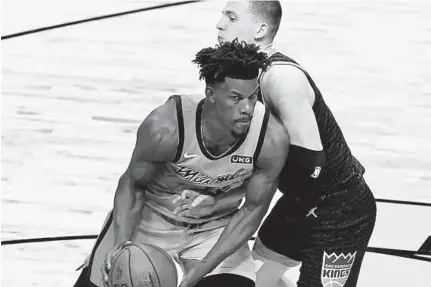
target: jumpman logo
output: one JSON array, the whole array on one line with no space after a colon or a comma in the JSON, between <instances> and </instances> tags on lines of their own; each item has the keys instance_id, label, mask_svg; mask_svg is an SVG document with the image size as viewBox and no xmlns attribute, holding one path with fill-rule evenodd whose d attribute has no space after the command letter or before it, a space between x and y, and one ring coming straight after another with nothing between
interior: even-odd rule
<instances>
[{"instance_id":1,"label":"jumpman logo","mask_svg":"<svg viewBox=\"0 0 431 287\"><path fill-rule=\"evenodd\" d=\"M307 217L311 215L312 215L316 218L317 218L317 214L316 216L315 211L317 208L317 207L313 207L315 208L310 209L309 213L305 216Z\"/></svg>"}]
</instances>

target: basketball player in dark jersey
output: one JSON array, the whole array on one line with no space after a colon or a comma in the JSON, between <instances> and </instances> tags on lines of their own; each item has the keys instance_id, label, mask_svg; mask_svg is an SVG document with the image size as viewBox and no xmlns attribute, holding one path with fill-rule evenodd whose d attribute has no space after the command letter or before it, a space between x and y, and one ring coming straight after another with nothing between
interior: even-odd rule
<instances>
[{"instance_id":1,"label":"basketball player in dark jersey","mask_svg":"<svg viewBox=\"0 0 431 287\"><path fill-rule=\"evenodd\" d=\"M111 265L112 254L130 240L136 244L154 244L163 249L183 267L184 273L180 287L209 287L214 286L235 287L255 287L255 266L248 243L249 238L255 233L268 209L271 199L277 188L277 179L287 157L289 140L286 129L257 99L259 70L267 68L268 59L256 46L233 41L224 43L217 47L202 49L193 61L200 66L200 77L206 81L205 99L197 100L184 96L173 96L164 104L153 111L143 122L137 131L137 141L129 166L120 179L115 195L113 212L109 214L99 237L75 287L102 287L109 280L108 271ZM231 205L207 217L191 219L174 213L175 205L171 202L185 189L198 190L202 193L215 195L222 193ZM233 191L229 197L230 191L240 187L245 189L246 203L238 210L240 202Z\"/></svg>"},{"instance_id":2,"label":"basketball player in dark jersey","mask_svg":"<svg viewBox=\"0 0 431 287\"><path fill-rule=\"evenodd\" d=\"M281 276L288 268L301 264L298 287L337 286L352 287L356 286L363 257L374 227L376 216L375 200L363 177L365 169L352 154L335 119L310 75L294 60L274 49L272 43L280 24L282 10L279 1L233 1L228 2L217 25L219 42L227 41L237 38L242 41L259 45L262 51L267 53L272 64L260 77L260 90L259 99L276 115L281 119L289 134L291 144L288 158L279 179L279 189L283 194L260 228L254 247L254 258L265 262L257 274L257 287L270 286L286 286L288 282L280 280ZM200 215L199 206L181 208L179 213L191 216ZM210 213L212 207L205 206L204 213Z\"/></svg>"}]
</instances>

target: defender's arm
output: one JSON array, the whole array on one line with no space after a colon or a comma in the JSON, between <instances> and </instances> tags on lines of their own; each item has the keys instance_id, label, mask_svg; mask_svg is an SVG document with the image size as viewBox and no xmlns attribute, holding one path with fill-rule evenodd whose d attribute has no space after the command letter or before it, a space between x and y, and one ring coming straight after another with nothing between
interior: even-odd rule
<instances>
[{"instance_id":1,"label":"defender's arm","mask_svg":"<svg viewBox=\"0 0 431 287\"><path fill-rule=\"evenodd\" d=\"M289 134L291 144L290 149L289 161L295 169L295 173L299 175L298 179L308 184L315 184L318 174L311 177L317 168L321 169L325 164L326 159L321 140L317 121L312 107L315 99L315 94L304 72L295 66L287 65L274 65L263 76L261 82L261 89L266 101L273 112L279 117L286 128Z\"/></svg>"}]
</instances>

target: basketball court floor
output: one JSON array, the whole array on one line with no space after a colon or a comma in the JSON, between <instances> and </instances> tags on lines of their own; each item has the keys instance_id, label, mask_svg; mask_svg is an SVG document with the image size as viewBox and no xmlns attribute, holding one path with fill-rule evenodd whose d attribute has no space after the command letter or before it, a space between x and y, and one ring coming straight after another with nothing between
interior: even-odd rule
<instances>
[{"instance_id":1,"label":"basketball court floor","mask_svg":"<svg viewBox=\"0 0 431 287\"><path fill-rule=\"evenodd\" d=\"M2 276L1 285L7 287L54 286L61 287L72 286L78 275L74 270L81 264L94 243L94 239L3 245L5 241L15 239L97 234L112 203L117 181L127 165L134 145L136 128L148 113L172 94L187 94L202 97L204 84L198 80L197 68L191 62L196 51L216 43L216 25L224 3L219 1L181 5L76 25L2 40L1 48L2 84L2 176ZM358 286L431 287L430 243L425 243L431 232L431 90L431 6L429 1L386 0L376 1L292 1L283 1L284 17L275 46L301 63L314 78L343 130L354 154L367 169L366 179L379 200L376 228L370 243L370 251L366 254ZM65 1L43 0L4 0L3 4L2 36L51 25L167 3L136 0L86 0ZM389 249L393 255L381 254Z\"/></svg>"}]
</instances>

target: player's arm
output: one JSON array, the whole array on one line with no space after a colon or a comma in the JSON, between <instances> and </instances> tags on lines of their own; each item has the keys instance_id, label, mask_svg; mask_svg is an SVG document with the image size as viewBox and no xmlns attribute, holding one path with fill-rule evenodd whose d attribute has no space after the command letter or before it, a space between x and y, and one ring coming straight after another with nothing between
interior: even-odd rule
<instances>
[{"instance_id":1,"label":"player's arm","mask_svg":"<svg viewBox=\"0 0 431 287\"><path fill-rule=\"evenodd\" d=\"M268 209L278 184L278 177L284 165L288 153L289 143L287 132L283 126L275 118L271 116L262 149L254 172L246 183L245 203L233 217L225 228L214 247L210 251L202 261L202 265L198 269L195 276L198 278L210 272L219 264L229 256L235 252L248 241L257 230Z\"/></svg>"},{"instance_id":2,"label":"player's arm","mask_svg":"<svg viewBox=\"0 0 431 287\"><path fill-rule=\"evenodd\" d=\"M213 207L213 212L221 212L229 210L231 210L236 207L240 207L239 206L241 202L244 198L246 193L246 189L242 186L240 187L235 189L228 192L220 193L222 194L217 195L215 199L215 203ZM248 185L246 180L245 184Z\"/></svg>"},{"instance_id":3,"label":"player's arm","mask_svg":"<svg viewBox=\"0 0 431 287\"><path fill-rule=\"evenodd\" d=\"M323 167L325 162L325 156L316 119L312 107L315 95L313 90L304 72L295 66L287 65L274 65L263 76L261 82L261 89L268 104L271 109L281 120L288 131L291 142L289 160L294 165L298 172L308 179L317 166Z\"/></svg>"},{"instance_id":4,"label":"player's arm","mask_svg":"<svg viewBox=\"0 0 431 287\"><path fill-rule=\"evenodd\" d=\"M142 123L138 129L136 143L128 168L120 178L115 195L113 213L113 219L115 239L115 244L120 244L131 239L132 233L140 217L140 213L145 201L142 188L152 179L160 163L167 161L171 161L174 157L176 152L178 139L175 101L171 98L163 105L153 111Z\"/></svg>"}]
</instances>

